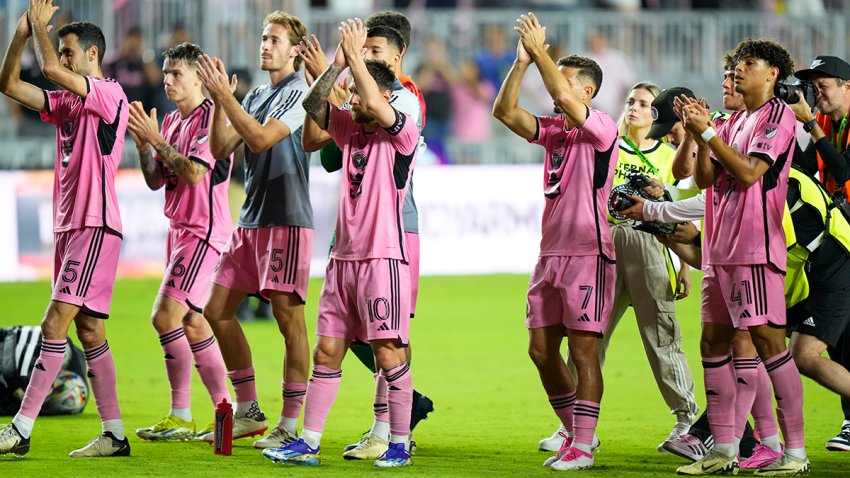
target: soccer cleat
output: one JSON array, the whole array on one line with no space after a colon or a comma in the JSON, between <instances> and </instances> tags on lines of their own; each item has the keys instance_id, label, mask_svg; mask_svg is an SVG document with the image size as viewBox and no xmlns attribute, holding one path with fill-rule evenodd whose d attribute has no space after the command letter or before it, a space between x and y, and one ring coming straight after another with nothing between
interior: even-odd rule
<instances>
[{"instance_id":1,"label":"soccer cleat","mask_svg":"<svg viewBox=\"0 0 850 478\"><path fill-rule=\"evenodd\" d=\"M560 459L551 464L550 468L557 471L572 470L579 470L592 468L594 463L594 458L592 454L583 451L577 448L570 447L563 455Z\"/></svg>"},{"instance_id":2,"label":"soccer cleat","mask_svg":"<svg viewBox=\"0 0 850 478\"><path fill-rule=\"evenodd\" d=\"M754 476L761 477L796 476L800 476L807 475L810 470L810 464L808 459L801 460L791 456L786 453L784 453L771 464L754 472Z\"/></svg>"},{"instance_id":3,"label":"soccer cleat","mask_svg":"<svg viewBox=\"0 0 850 478\"><path fill-rule=\"evenodd\" d=\"M830 451L850 451L850 421L845 420L842 425L841 431L833 438L826 443L826 449Z\"/></svg>"},{"instance_id":4,"label":"soccer cleat","mask_svg":"<svg viewBox=\"0 0 850 478\"><path fill-rule=\"evenodd\" d=\"M292 442L298 438L297 434L292 433L285 429L282 425L278 424L271 431L268 436L257 440L253 443L253 447L258 449L275 448L279 448Z\"/></svg>"},{"instance_id":5,"label":"soccer cleat","mask_svg":"<svg viewBox=\"0 0 850 478\"><path fill-rule=\"evenodd\" d=\"M433 401L429 398L416 392L415 393L411 413L410 428L412 432L420 421L426 419L428 414L434 411Z\"/></svg>"},{"instance_id":6,"label":"soccer cleat","mask_svg":"<svg viewBox=\"0 0 850 478\"><path fill-rule=\"evenodd\" d=\"M739 467L737 456L727 456L714 449L712 449L700 460L688 465L680 466L677 470L677 474L694 476L699 475L721 474L722 475L737 475Z\"/></svg>"},{"instance_id":7,"label":"soccer cleat","mask_svg":"<svg viewBox=\"0 0 850 478\"><path fill-rule=\"evenodd\" d=\"M248 416L233 419L232 438L233 440L261 435L268 429L267 423L264 415L260 412L260 416L255 418ZM214 433L211 433L201 438L206 442L212 443L214 438Z\"/></svg>"},{"instance_id":8,"label":"soccer cleat","mask_svg":"<svg viewBox=\"0 0 850 478\"><path fill-rule=\"evenodd\" d=\"M572 445L573 441L573 437L566 434L566 432L561 433L559 428L559 436L561 440L561 444L556 454L548 458L544 463L543 467L551 467L551 465L562 458L567 452ZM597 452L601 447L601 443L598 437L594 433L594 435L591 447L592 452Z\"/></svg>"},{"instance_id":9,"label":"soccer cleat","mask_svg":"<svg viewBox=\"0 0 850 478\"><path fill-rule=\"evenodd\" d=\"M127 456L130 456L130 446L127 437L122 440L118 440L111 432L106 432L95 437L84 447L70 452L69 457L75 458L92 457Z\"/></svg>"},{"instance_id":10,"label":"soccer cleat","mask_svg":"<svg viewBox=\"0 0 850 478\"><path fill-rule=\"evenodd\" d=\"M783 455L783 451L776 451L765 445L761 444L757 444L754 449L753 454L748 458L740 462L739 469L759 469L764 468L770 465Z\"/></svg>"},{"instance_id":11,"label":"soccer cleat","mask_svg":"<svg viewBox=\"0 0 850 478\"><path fill-rule=\"evenodd\" d=\"M708 446L695 436L686 433L675 438L666 440L662 445L664 450L680 457L687 459L692 462L701 460L708 452Z\"/></svg>"},{"instance_id":12,"label":"soccer cleat","mask_svg":"<svg viewBox=\"0 0 850 478\"><path fill-rule=\"evenodd\" d=\"M321 460L320 453L320 447L310 448L303 439L299 438L279 448L268 448L262 451L263 457L270 460L275 463L311 466L319 465Z\"/></svg>"},{"instance_id":13,"label":"soccer cleat","mask_svg":"<svg viewBox=\"0 0 850 478\"><path fill-rule=\"evenodd\" d=\"M371 433L368 433L353 447L343 452L343 458L347 460L374 460L380 458L388 449L388 441L381 438Z\"/></svg>"},{"instance_id":14,"label":"soccer cleat","mask_svg":"<svg viewBox=\"0 0 850 478\"><path fill-rule=\"evenodd\" d=\"M214 422L211 422L201 430L194 436L193 440L198 441L213 441L214 427ZM207 437L210 437L210 439L206 440Z\"/></svg>"},{"instance_id":15,"label":"soccer cleat","mask_svg":"<svg viewBox=\"0 0 850 478\"><path fill-rule=\"evenodd\" d=\"M561 459L569 450L571 446L573 441L573 437L566 434L566 432L560 432L560 428L558 435L561 439L561 444L559 449L557 453L546 460L543 465L545 467L549 467L557 461Z\"/></svg>"},{"instance_id":16,"label":"soccer cleat","mask_svg":"<svg viewBox=\"0 0 850 478\"><path fill-rule=\"evenodd\" d=\"M553 452L557 452L559 451L564 440L563 437L566 436L566 429L562 424L550 437L542 439L538 442L538 447L539 451Z\"/></svg>"},{"instance_id":17,"label":"soccer cleat","mask_svg":"<svg viewBox=\"0 0 850 478\"><path fill-rule=\"evenodd\" d=\"M410 466L413 464L410 453L406 448L404 443L390 443L385 452L373 463L377 467L395 467Z\"/></svg>"},{"instance_id":18,"label":"soccer cleat","mask_svg":"<svg viewBox=\"0 0 850 478\"><path fill-rule=\"evenodd\" d=\"M151 427L136 429L136 435L140 438L145 440L164 441L188 441L193 439L196 434L196 427L194 421L187 421L175 416L170 415L165 417Z\"/></svg>"},{"instance_id":19,"label":"soccer cleat","mask_svg":"<svg viewBox=\"0 0 850 478\"><path fill-rule=\"evenodd\" d=\"M17 457L21 457L27 454L30 449L30 439L22 436L17 429L14 424L8 424L0 428L0 455L11 454L15 455Z\"/></svg>"}]
</instances>

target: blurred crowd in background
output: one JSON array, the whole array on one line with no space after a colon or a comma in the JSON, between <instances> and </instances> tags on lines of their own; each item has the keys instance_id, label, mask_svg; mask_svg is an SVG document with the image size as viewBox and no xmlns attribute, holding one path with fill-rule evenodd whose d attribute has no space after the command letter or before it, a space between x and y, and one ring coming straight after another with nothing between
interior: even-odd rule
<instances>
[{"instance_id":1,"label":"blurred crowd in background","mask_svg":"<svg viewBox=\"0 0 850 478\"><path fill-rule=\"evenodd\" d=\"M531 0L418 0L372 1L373 9L358 2L334 0L114 0L67 0L55 25L85 18L106 25L107 53L103 72L120 82L131 101L138 100L163 114L175 106L164 97L161 70L163 49L187 41L197 42L212 55L222 57L229 71L239 77L239 94L245 94L254 83L267 81L256 65L260 26L264 13L276 8L290 8L317 34L329 56L336 46L335 27L341 19L387 8L407 11L415 31L404 66L425 95L427 106L426 138L430 154L420 164L534 162L542 160L541 154L517 142L490 114L495 95L514 59L517 39L512 30L514 17L524 9L539 11L548 25L553 59L572 52L591 56L601 65L604 75L602 88L593 105L616 119L621 112L626 93L635 82L650 79L663 87L687 86L719 106L722 53L747 35L776 38L794 52L797 63L806 63L820 53L847 57L850 3L837 0ZM13 147L0 149L0 169L52 168L53 145L42 141L54 134L53 128L40 122L38 115L4 98L0 113L12 119L0 128L0 138ZM523 106L536 113L550 112L553 106L537 73L526 74L522 95ZM22 0L0 0L0 32L6 42L24 8ZM43 78L30 47L22 62L22 78L46 89L56 88ZM134 167L132 147L127 150L124 166Z\"/></svg>"}]
</instances>

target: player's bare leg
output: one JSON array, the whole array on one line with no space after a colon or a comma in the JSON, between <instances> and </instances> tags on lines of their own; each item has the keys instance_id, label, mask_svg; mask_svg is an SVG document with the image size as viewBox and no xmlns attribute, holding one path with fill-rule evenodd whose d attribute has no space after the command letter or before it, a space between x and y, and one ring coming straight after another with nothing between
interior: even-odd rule
<instances>
[{"instance_id":1,"label":"player's bare leg","mask_svg":"<svg viewBox=\"0 0 850 478\"><path fill-rule=\"evenodd\" d=\"M310 361L310 355L305 322L303 301L294 293L270 291L271 308L285 343L282 388L283 405L279 420L268 436L254 443L255 448L279 447L289 443L298 437L296 429L306 393Z\"/></svg>"},{"instance_id":2,"label":"player's bare leg","mask_svg":"<svg viewBox=\"0 0 850 478\"><path fill-rule=\"evenodd\" d=\"M267 427L265 416L258 406L255 380L250 347L236 316L236 311L247 294L213 284L210 297L204 309L204 315L219 342L223 359L236 396L236 409L234 413L233 439L264 434Z\"/></svg>"}]
</instances>

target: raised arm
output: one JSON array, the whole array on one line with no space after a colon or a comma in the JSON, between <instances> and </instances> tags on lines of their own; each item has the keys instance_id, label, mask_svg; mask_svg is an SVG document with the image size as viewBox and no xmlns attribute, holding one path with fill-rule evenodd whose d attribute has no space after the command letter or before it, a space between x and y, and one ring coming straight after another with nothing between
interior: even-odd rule
<instances>
[{"instance_id":1,"label":"raised arm","mask_svg":"<svg viewBox=\"0 0 850 478\"><path fill-rule=\"evenodd\" d=\"M332 141L330 134L318 125L311 116L306 115L302 129L302 148L307 152L314 152L320 150ZM350 93L344 80L333 85L328 101L338 108L342 107L350 96Z\"/></svg>"},{"instance_id":2,"label":"raised arm","mask_svg":"<svg viewBox=\"0 0 850 478\"><path fill-rule=\"evenodd\" d=\"M65 67L61 63L47 33L53 28L48 23L59 8L58 6L53 6L52 0L31 0L28 14L34 42L36 58L45 77L58 86L73 93L81 98L86 98L89 92L88 80L83 76ZM98 63L98 53L97 47L93 45L81 53L87 57L88 62ZM61 45L62 50L60 54L70 56L75 52L69 47Z\"/></svg>"},{"instance_id":3,"label":"raised arm","mask_svg":"<svg viewBox=\"0 0 850 478\"><path fill-rule=\"evenodd\" d=\"M257 153L264 151L288 136L291 132L289 127L278 119L270 118L263 124L260 123L244 110L234 96L236 81L235 75L228 81L228 75L220 59L204 55L199 58L199 75L215 104L215 111L222 110L231 124L229 126L214 128L213 136L221 135L216 140L216 148L213 148L214 155L218 158L220 153L231 153L241 140L252 152Z\"/></svg>"},{"instance_id":4,"label":"raised arm","mask_svg":"<svg viewBox=\"0 0 850 478\"><path fill-rule=\"evenodd\" d=\"M31 33L28 18L28 13L24 13L18 22L15 33L7 49L0 72L0 91L22 105L37 111L44 111L48 108L44 91L37 87L20 79L20 60L27 40Z\"/></svg>"},{"instance_id":5,"label":"raised arm","mask_svg":"<svg viewBox=\"0 0 850 478\"><path fill-rule=\"evenodd\" d=\"M208 170L208 167L181 154L166 141L159 132L156 109L152 109L149 116L145 112L141 103L136 101L131 104L128 128L141 142L149 144L156 151L158 155L175 173L179 178L191 186L195 185L202 181ZM142 152L140 149L140 157Z\"/></svg>"},{"instance_id":6,"label":"raised arm","mask_svg":"<svg viewBox=\"0 0 850 478\"><path fill-rule=\"evenodd\" d=\"M496 97L492 112L494 117L504 124L517 135L529 141L534 139L537 132L537 118L528 111L518 105L522 79L532 60L529 54L523 46L521 39L517 46L517 56Z\"/></svg>"},{"instance_id":7,"label":"raised arm","mask_svg":"<svg viewBox=\"0 0 850 478\"><path fill-rule=\"evenodd\" d=\"M559 107L573 124L579 127L583 126L587 117L588 109L581 99L577 97L569 83L546 52L548 47L545 43L545 27L541 26L537 18L532 12L518 20L520 26L516 28L520 35L522 43L534 61L540 73L546 89L554 101L555 105Z\"/></svg>"},{"instance_id":8,"label":"raised arm","mask_svg":"<svg viewBox=\"0 0 850 478\"><path fill-rule=\"evenodd\" d=\"M719 167L712 162L710 154L712 150L708 144L701 137L702 133L710 127L714 129L707 110L693 99L682 95L674 100L674 104L681 111L683 124L694 140L698 147L694 168L694 179L697 186L701 189L706 189L712 185L720 173ZM724 142L718 137L711 141Z\"/></svg>"},{"instance_id":9,"label":"raised arm","mask_svg":"<svg viewBox=\"0 0 850 478\"><path fill-rule=\"evenodd\" d=\"M328 126L328 102L331 98L335 83L347 66L346 56L343 51L342 44L337 47L334 57L334 61L326 67L323 73L316 78L302 103L309 119L304 121L312 120L321 130L327 130Z\"/></svg>"},{"instance_id":10,"label":"raised arm","mask_svg":"<svg viewBox=\"0 0 850 478\"><path fill-rule=\"evenodd\" d=\"M377 124L384 128L388 128L394 125L397 120L396 111L391 105L368 70L362 55L362 49L366 39L366 29L360 19L345 21L340 29L342 35L341 46L355 83L357 92L361 100L362 107L365 113L375 118Z\"/></svg>"}]
</instances>

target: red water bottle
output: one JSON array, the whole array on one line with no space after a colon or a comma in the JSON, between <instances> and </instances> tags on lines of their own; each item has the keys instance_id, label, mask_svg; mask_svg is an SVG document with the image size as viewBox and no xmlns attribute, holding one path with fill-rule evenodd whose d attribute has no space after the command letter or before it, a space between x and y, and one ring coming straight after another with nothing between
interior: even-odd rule
<instances>
[{"instance_id":1,"label":"red water bottle","mask_svg":"<svg viewBox=\"0 0 850 478\"><path fill-rule=\"evenodd\" d=\"M232 445L232 425L233 415L232 406L225 398L220 403L216 405L215 410L214 441L213 439L214 453L227 456L231 455Z\"/></svg>"}]
</instances>

